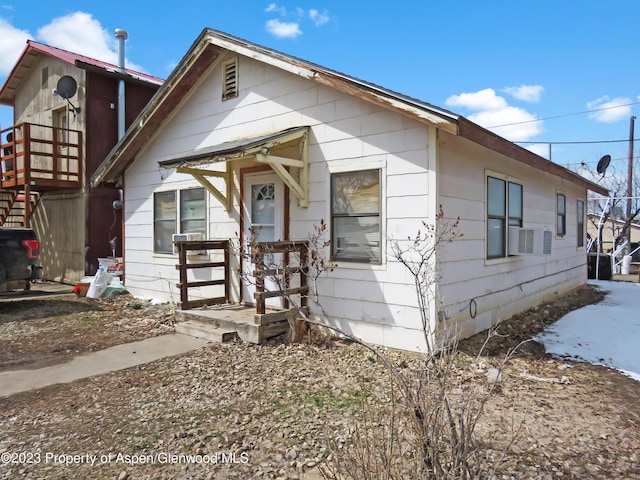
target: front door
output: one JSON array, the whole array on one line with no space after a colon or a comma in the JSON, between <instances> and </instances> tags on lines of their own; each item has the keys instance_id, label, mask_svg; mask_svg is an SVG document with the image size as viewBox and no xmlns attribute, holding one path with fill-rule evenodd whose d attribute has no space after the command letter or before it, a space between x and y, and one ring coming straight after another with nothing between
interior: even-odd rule
<instances>
[{"instance_id":1,"label":"front door","mask_svg":"<svg viewBox=\"0 0 640 480\"><path fill-rule=\"evenodd\" d=\"M244 239L245 247L253 242L284 240L284 184L275 173L270 171L253 174L247 174L244 178L244 227ZM243 299L246 304L255 304L254 294L255 290L255 280L253 273L255 266L250 259L245 257L243 264L244 273L243 290ZM280 297L267 299L267 306L274 308L279 308L283 305ZM281 260L281 255L269 255L267 261L276 266ZM277 282L266 279L265 290L277 290Z\"/></svg>"}]
</instances>

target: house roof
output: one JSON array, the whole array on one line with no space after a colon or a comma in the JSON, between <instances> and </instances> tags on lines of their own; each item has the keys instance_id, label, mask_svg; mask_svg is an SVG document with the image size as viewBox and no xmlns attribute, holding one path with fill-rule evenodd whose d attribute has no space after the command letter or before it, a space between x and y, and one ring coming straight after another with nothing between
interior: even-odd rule
<instances>
[{"instance_id":1,"label":"house roof","mask_svg":"<svg viewBox=\"0 0 640 480\"><path fill-rule=\"evenodd\" d=\"M216 30L205 28L164 84L157 92L137 119L90 179L93 186L103 183L116 183L121 175L170 116L172 112L189 94L191 88L195 86L205 72L223 52L230 51L273 66L354 96L467 139L522 162L557 175L603 195L609 194L606 189L489 131L465 118L450 111L376 85L321 66L241 39Z\"/></svg>"},{"instance_id":2,"label":"house roof","mask_svg":"<svg viewBox=\"0 0 640 480\"><path fill-rule=\"evenodd\" d=\"M36 42L28 39L25 49L0 90L0 104L10 106L14 104L16 92L23 81L29 74L31 70L41 56L48 56L77 67L89 70L95 70L103 72L104 74L122 77L119 67L115 65L61 49ZM125 68L126 73L125 77L131 80L158 85L164 83L162 79L143 73Z\"/></svg>"}]
</instances>

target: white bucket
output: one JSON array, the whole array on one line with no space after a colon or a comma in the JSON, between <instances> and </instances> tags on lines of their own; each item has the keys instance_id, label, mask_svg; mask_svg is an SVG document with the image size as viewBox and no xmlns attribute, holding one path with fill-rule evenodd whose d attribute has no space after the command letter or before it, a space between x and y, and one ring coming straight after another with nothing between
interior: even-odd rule
<instances>
[{"instance_id":1,"label":"white bucket","mask_svg":"<svg viewBox=\"0 0 640 480\"><path fill-rule=\"evenodd\" d=\"M621 274L626 275L630 274L630 269L631 259L632 259L631 255L624 255L623 258L621 268Z\"/></svg>"},{"instance_id":2,"label":"white bucket","mask_svg":"<svg viewBox=\"0 0 640 480\"><path fill-rule=\"evenodd\" d=\"M113 276L106 272L99 270L92 281L87 292L87 298L99 298L104 292L109 285L111 281Z\"/></svg>"}]
</instances>

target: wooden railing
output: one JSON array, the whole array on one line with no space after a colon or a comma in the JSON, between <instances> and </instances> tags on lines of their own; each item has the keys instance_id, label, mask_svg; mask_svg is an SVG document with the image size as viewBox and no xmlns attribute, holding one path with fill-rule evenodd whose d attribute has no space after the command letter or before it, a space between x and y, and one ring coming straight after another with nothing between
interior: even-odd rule
<instances>
[{"instance_id":1,"label":"wooden railing","mask_svg":"<svg viewBox=\"0 0 640 480\"><path fill-rule=\"evenodd\" d=\"M0 131L0 163L1 175L0 186L4 189L20 189L26 186L38 191L56 189L73 189L82 187L82 131L28 123L22 123Z\"/></svg>"},{"instance_id":2,"label":"wooden railing","mask_svg":"<svg viewBox=\"0 0 640 480\"><path fill-rule=\"evenodd\" d=\"M251 246L251 260L255 267L253 274L255 281L256 323L263 325L284 320L289 308L288 297L299 294L299 307L306 310L308 293L307 272L308 241L279 241L277 242L258 242ZM179 263L175 266L179 273L180 309L186 310L203 306L229 303L230 255L230 240L207 240L203 241L174 241L178 253ZM189 300L189 288L217 286L224 285L224 294L214 297ZM208 280L197 281L188 279L189 271L206 268L219 269L221 278L213 279L213 272ZM283 297L283 310L267 313L267 298ZM208 261L207 257L211 251L217 252L220 261ZM278 288L265 289L266 279L276 280L268 283L279 286ZM270 259L278 258L279 264L275 265ZM297 283L295 287L290 286Z\"/></svg>"},{"instance_id":3,"label":"wooden railing","mask_svg":"<svg viewBox=\"0 0 640 480\"><path fill-rule=\"evenodd\" d=\"M204 241L179 241L175 242L178 253L179 262L176 266L180 273L178 287L180 291L180 309L185 310L203 306L229 303L229 258L230 242L226 240L206 240ZM202 298L195 300L189 300L189 288L224 285L224 295L208 298ZM221 269L222 278L199 281L188 281L188 271L203 268ZM197 257L190 262L189 257L193 255L195 251L202 252L207 255L212 251L222 257L222 261L199 261Z\"/></svg>"},{"instance_id":4,"label":"wooden railing","mask_svg":"<svg viewBox=\"0 0 640 480\"><path fill-rule=\"evenodd\" d=\"M289 307L287 297L294 295L300 295L299 308L307 308L307 295L309 290L307 282L307 269L308 241L276 241L274 242L258 242L253 244L251 248L252 259L255 265L254 275L256 280L256 290L255 294L256 308L256 315L266 315L266 302L267 298L282 297L285 309ZM275 279L271 283L277 286L277 289L265 290L265 279ZM291 288L295 274L299 276L298 286ZM279 255L283 257L278 261L265 260L275 258ZM292 265L292 256L297 258L297 265Z\"/></svg>"}]
</instances>

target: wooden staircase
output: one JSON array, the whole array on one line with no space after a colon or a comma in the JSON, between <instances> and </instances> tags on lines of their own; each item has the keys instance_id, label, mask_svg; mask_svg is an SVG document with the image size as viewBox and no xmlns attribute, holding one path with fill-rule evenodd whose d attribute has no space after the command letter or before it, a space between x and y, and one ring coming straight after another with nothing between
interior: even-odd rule
<instances>
[{"instance_id":1,"label":"wooden staircase","mask_svg":"<svg viewBox=\"0 0 640 480\"><path fill-rule=\"evenodd\" d=\"M0 190L0 226L13 227L28 227L30 223L30 218L39 200L40 196L39 192L31 192L27 195L24 190Z\"/></svg>"}]
</instances>

